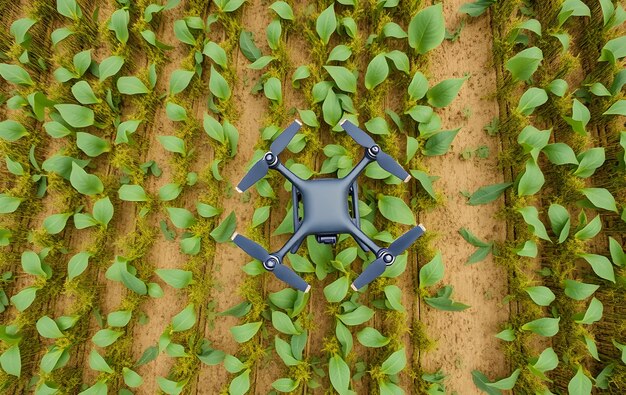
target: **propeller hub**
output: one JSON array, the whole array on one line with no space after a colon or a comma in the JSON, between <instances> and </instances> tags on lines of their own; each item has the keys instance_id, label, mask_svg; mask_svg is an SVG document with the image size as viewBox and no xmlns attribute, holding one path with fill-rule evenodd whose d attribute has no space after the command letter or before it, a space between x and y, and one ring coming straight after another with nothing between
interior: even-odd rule
<instances>
[{"instance_id":1,"label":"propeller hub","mask_svg":"<svg viewBox=\"0 0 626 395\"><path fill-rule=\"evenodd\" d=\"M367 153L372 159L376 158L376 157L380 151L380 147L377 145L373 145L373 146L367 149Z\"/></svg>"},{"instance_id":2,"label":"propeller hub","mask_svg":"<svg viewBox=\"0 0 626 395\"><path fill-rule=\"evenodd\" d=\"M270 256L267 260L263 262L263 265L265 269L269 271L273 271L277 264L278 266L279 262L278 258L274 256Z\"/></svg>"},{"instance_id":3,"label":"propeller hub","mask_svg":"<svg viewBox=\"0 0 626 395\"><path fill-rule=\"evenodd\" d=\"M269 166L272 166L276 164L278 160L277 156L275 154L271 152L267 152L264 156L264 160L267 162Z\"/></svg>"}]
</instances>

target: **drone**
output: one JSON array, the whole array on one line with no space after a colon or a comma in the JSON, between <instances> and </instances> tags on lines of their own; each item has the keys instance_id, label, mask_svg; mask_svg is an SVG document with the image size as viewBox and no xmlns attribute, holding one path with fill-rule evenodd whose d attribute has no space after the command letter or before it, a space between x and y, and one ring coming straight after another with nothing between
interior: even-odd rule
<instances>
[{"instance_id":1,"label":"drone","mask_svg":"<svg viewBox=\"0 0 626 395\"><path fill-rule=\"evenodd\" d=\"M394 241L386 248L380 247L361 230L358 206L358 188L357 179L367 165L375 161L384 169L406 183L411 177L406 170L380 148L370 136L347 119L343 119L340 123L341 127L360 145L365 149L365 153L357 165L343 178L321 178L305 180L297 176L280 162L278 157L303 125L297 118L273 141L268 152L252 166L235 189L241 194L268 174L269 168L278 171L292 184L292 190L294 233L288 241L277 251L270 253L260 245L236 232L232 235L231 240L250 256L262 262L264 268L292 287L306 293L310 291L311 286L283 262L285 255L290 252L295 254L308 235L315 235L317 243L335 244L339 234L350 234L362 250L374 253L376 258L351 284L352 290L357 291L382 275L386 268L394 263L396 257L409 248L425 231L424 225L419 224ZM301 216L298 209L301 202L303 206L303 212Z\"/></svg>"}]
</instances>

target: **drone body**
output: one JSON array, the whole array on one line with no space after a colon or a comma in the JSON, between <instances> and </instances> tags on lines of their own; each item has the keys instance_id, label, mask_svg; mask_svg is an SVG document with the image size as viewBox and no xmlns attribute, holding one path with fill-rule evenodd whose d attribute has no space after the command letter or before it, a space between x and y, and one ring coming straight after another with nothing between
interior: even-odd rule
<instances>
[{"instance_id":1,"label":"drone body","mask_svg":"<svg viewBox=\"0 0 626 395\"><path fill-rule=\"evenodd\" d=\"M360 229L358 206L358 191L357 178L369 163L376 161L387 171L406 182L410 180L410 175L391 157L382 151L366 133L346 119L341 122L341 126L358 143L366 149L362 160L343 178L329 178L306 180L301 179L288 169L279 161L278 156L286 147L301 127L300 121L296 120L272 143L270 150L259 161L255 163L236 188L239 192L243 192L266 175L270 168L281 173L292 185L294 233L281 249L270 254L258 244L235 232L232 237L232 241L250 255L263 263L264 268L293 287L307 293L311 287L301 277L282 263L287 252L295 253L308 235L315 235L318 242L328 244L336 244L338 234L350 234L363 250L373 252L377 257L351 285L355 291L368 284L383 273L386 267L393 264L396 256L403 253L425 230L421 223L396 240L387 248L380 247ZM303 208L303 217L297 212L301 201Z\"/></svg>"}]
</instances>

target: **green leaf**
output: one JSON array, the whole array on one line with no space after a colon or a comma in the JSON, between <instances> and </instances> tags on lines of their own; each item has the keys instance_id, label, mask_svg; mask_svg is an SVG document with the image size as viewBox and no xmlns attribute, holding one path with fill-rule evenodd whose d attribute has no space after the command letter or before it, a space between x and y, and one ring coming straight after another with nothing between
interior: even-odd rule
<instances>
[{"instance_id":1,"label":"green leaf","mask_svg":"<svg viewBox=\"0 0 626 395\"><path fill-rule=\"evenodd\" d=\"M534 235L546 241L551 241L548 235L544 225L539 218L539 214L537 208L533 206L527 206L517 210L521 214L525 221L530 227Z\"/></svg>"},{"instance_id":2,"label":"green leaf","mask_svg":"<svg viewBox=\"0 0 626 395\"><path fill-rule=\"evenodd\" d=\"M544 104L548 99L547 93L542 88L530 87L521 97L518 106L516 110L524 115L531 115L534 109Z\"/></svg>"},{"instance_id":3,"label":"green leaf","mask_svg":"<svg viewBox=\"0 0 626 395\"><path fill-rule=\"evenodd\" d=\"M72 213L63 213L59 214L56 214L46 217L43 222L43 226L47 233L52 235L60 233L65 227L68 219L72 216Z\"/></svg>"},{"instance_id":4,"label":"green leaf","mask_svg":"<svg viewBox=\"0 0 626 395\"><path fill-rule=\"evenodd\" d=\"M350 70L344 67L340 66L323 66L333 79L337 85L338 88L346 92L356 93L357 78Z\"/></svg>"},{"instance_id":5,"label":"green leaf","mask_svg":"<svg viewBox=\"0 0 626 395\"><path fill-rule=\"evenodd\" d=\"M212 41L208 41L205 45L202 53L210 58L214 62L219 65L224 69L226 69L228 65L227 55L223 48L216 43Z\"/></svg>"},{"instance_id":6,"label":"green leaf","mask_svg":"<svg viewBox=\"0 0 626 395\"><path fill-rule=\"evenodd\" d=\"M323 115L324 121L328 124L333 127L338 123L341 117L342 113L342 109L338 98L333 89L329 89L323 103L322 108Z\"/></svg>"},{"instance_id":7,"label":"green leaf","mask_svg":"<svg viewBox=\"0 0 626 395\"><path fill-rule=\"evenodd\" d=\"M122 76L117 81L117 88L121 94L129 95L146 94L150 92L147 86L138 78L134 76Z\"/></svg>"},{"instance_id":8,"label":"green leaf","mask_svg":"<svg viewBox=\"0 0 626 395\"><path fill-rule=\"evenodd\" d=\"M0 194L0 214L4 214L11 213L15 212L23 200L22 198L13 197L5 194Z\"/></svg>"},{"instance_id":9,"label":"green leaf","mask_svg":"<svg viewBox=\"0 0 626 395\"><path fill-rule=\"evenodd\" d=\"M579 191L596 207L611 211L618 212L616 205L615 200L611 193L605 188L584 188Z\"/></svg>"},{"instance_id":10,"label":"green leaf","mask_svg":"<svg viewBox=\"0 0 626 395\"><path fill-rule=\"evenodd\" d=\"M24 136L28 134L26 128L19 123L13 120L7 120L0 122L0 138L8 142L14 142Z\"/></svg>"},{"instance_id":11,"label":"green leaf","mask_svg":"<svg viewBox=\"0 0 626 395\"><path fill-rule=\"evenodd\" d=\"M555 143L546 145L542 150L553 164L558 165L571 164L578 165L578 160L572 148L564 143Z\"/></svg>"},{"instance_id":12,"label":"green leaf","mask_svg":"<svg viewBox=\"0 0 626 395\"><path fill-rule=\"evenodd\" d=\"M545 179L541 170L534 159L532 157L526 161L526 166L525 171L522 175L519 181L518 186L518 196L526 196L533 195L540 191L545 182Z\"/></svg>"},{"instance_id":13,"label":"green leaf","mask_svg":"<svg viewBox=\"0 0 626 395\"><path fill-rule=\"evenodd\" d=\"M423 150L424 155L429 156L433 156L442 155L447 153L454 139L459 132L460 128L456 128L458 129L452 130L440 131L428 138Z\"/></svg>"},{"instance_id":14,"label":"green leaf","mask_svg":"<svg viewBox=\"0 0 626 395\"><path fill-rule=\"evenodd\" d=\"M28 308L32 304L35 299L37 291L40 289L39 287L31 286L23 289L18 293L14 295L10 298L11 303L15 306L18 311L22 312Z\"/></svg>"},{"instance_id":15,"label":"green leaf","mask_svg":"<svg viewBox=\"0 0 626 395\"><path fill-rule=\"evenodd\" d=\"M216 242L221 243L228 241L235 230L236 226L236 216L233 210L210 234Z\"/></svg>"},{"instance_id":16,"label":"green leaf","mask_svg":"<svg viewBox=\"0 0 626 395\"><path fill-rule=\"evenodd\" d=\"M601 231L602 225L601 220L598 214L596 217L575 234L575 238L581 240L587 240L591 239L597 235Z\"/></svg>"},{"instance_id":17,"label":"green leaf","mask_svg":"<svg viewBox=\"0 0 626 395\"><path fill-rule=\"evenodd\" d=\"M77 100L82 104L96 104L100 102L100 101L95 95L90 85L85 81L80 81L73 85L71 89L72 93Z\"/></svg>"},{"instance_id":18,"label":"green leaf","mask_svg":"<svg viewBox=\"0 0 626 395\"><path fill-rule=\"evenodd\" d=\"M563 97L567 91L568 87L568 83L565 80L561 79L556 79L554 80L548 84L547 89L552 93L556 95L556 96Z\"/></svg>"},{"instance_id":19,"label":"green leaf","mask_svg":"<svg viewBox=\"0 0 626 395\"><path fill-rule=\"evenodd\" d=\"M333 48L333 50L331 51L327 60L327 63L334 61L336 61L340 62L345 61L352 55L352 51L350 47L346 46L347 45L340 44Z\"/></svg>"},{"instance_id":20,"label":"green leaf","mask_svg":"<svg viewBox=\"0 0 626 395\"><path fill-rule=\"evenodd\" d=\"M574 174L582 178L586 178L592 175L595 171L598 168L604 163L605 159L605 152L603 147L595 147L597 148L592 148L580 154L578 158L580 164Z\"/></svg>"},{"instance_id":21,"label":"green leaf","mask_svg":"<svg viewBox=\"0 0 626 395\"><path fill-rule=\"evenodd\" d=\"M584 253L586 254L580 254L579 256L587 261L591 266L595 274L604 279L610 281L614 283L615 281L614 269L610 261L607 257L601 255Z\"/></svg>"},{"instance_id":22,"label":"green leaf","mask_svg":"<svg viewBox=\"0 0 626 395\"><path fill-rule=\"evenodd\" d=\"M576 133L583 135L587 135L586 126L590 120L591 117L590 112L585 105L581 103L576 99L574 99L572 109L572 116L570 117L564 116L565 121L569 124Z\"/></svg>"},{"instance_id":23,"label":"green leaf","mask_svg":"<svg viewBox=\"0 0 626 395\"><path fill-rule=\"evenodd\" d=\"M589 325L600 320L602 318L603 310L603 304L599 300L594 297L591 301L582 319L576 320L574 321L577 323Z\"/></svg>"},{"instance_id":24,"label":"green leaf","mask_svg":"<svg viewBox=\"0 0 626 395\"><path fill-rule=\"evenodd\" d=\"M177 228L181 229L185 229L193 226L196 222L195 218L191 212L183 208L167 207L168 214L172 222Z\"/></svg>"},{"instance_id":25,"label":"green leaf","mask_svg":"<svg viewBox=\"0 0 626 395\"><path fill-rule=\"evenodd\" d=\"M333 355L329 360L329 375L331 383L334 389L341 395L347 394L350 383L350 371L349 367L345 361L338 355Z\"/></svg>"},{"instance_id":26,"label":"green leaf","mask_svg":"<svg viewBox=\"0 0 626 395\"><path fill-rule=\"evenodd\" d=\"M386 53L385 56L392 61L397 70L401 71L408 75L410 74L410 68L408 56L403 52L399 50L393 50Z\"/></svg>"},{"instance_id":27,"label":"green leaf","mask_svg":"<svg viewBox=\"0 0 626 395\"><path fill-rule=\"evenodd\" d=\"M414 225L416 224L414 216L411 210L402 199L392 196L381 195L378 201L378 209L384 217L392 221L407 225Z\"/></svg>"},{"instance_id":28,"label":"green leaf","mask_svg":"<svg viewBox=\"0 0 626 395\"><path fill-rule=\"evenodd\" d=\"M178 269L156 269L155 272L164 282L176 289L181 289L186 287L192 283L192 272Z\"/></svg>"},{"instance_id":29,"label":"green leaf","mask_svg":"<svg viewBox=\"0 0 626 395\"><path fill-rule=\"evenodd\" d=\"M106 140L88 133L81 132L77 132L76 135L77 140L76 141L78 148L82 150L86 154L91 157L96 157L105 152L111 152L111 144Z\"/></svg>"},{"instance_id":30,"label":"green leaf","mask_svg":"<svg viewBox=\"0 0 626 395\"><path fill-rule=\"evenodd\" d=\"M603 115L617 115L626 116L626 100L621 99L615 102L608 110L603 113Z\"/></svg>"},{"instance_id":31,"label":"green leaf","mask_svg":"<svg viewBox=\"0 0 626 395\"><path fill-rule=\"evenodd\" d=\"M520 373L522 369L518 368L508 377L491 383L486 383L487 386L501 390L511 390L514 386L517 380Z\"/></svg>"},{"instance_id":32,"label":"green leaf","mask_svg":"<svg viewBox=\"0 0 626 395\"><path fill-rule=\"evenodd\" d=\"M4 79L9 82L17 85L34 86L34 83L26 70L19 66L10 64L0 63L0 75Z\"/></svg>"},{"instance_id":33,"label":"green leaf","mask_svg":"<svg viewBox=\"0 0 626 395\"><path fill-rule=\"evenodd\" d=\"M337 303L344 299L347 293L349 285L349 279L345 276L341 276L336 280L325 287L323 291L327 301L330 303Z\"/></svg>"},{"instance_id":34,"label":"green leaf","mask_svg":"<svg viewBox=\"0 0 626 395\"><path fill-rule=\"evenodd\" d=\"M131 319L132 315L132 311L128 310L121 310L119 311L115 311L108 314L107 319L107 325L114 327L125 327Z\"/></svg>"},{"instance_id":35,"label":"green leaf","mask_svg":"<svg viewBox=\"0 0 626 395\"><path fill-rule=\"evenodd\" d=\"M98 68L99 72L99 81L102 82L106 80L106 79L115 75L120 71L125 62L124 58L120 56L111 56L104 59L100 64Z\"/></svg>"},{"instance_id":36,"label":"green leaf","mask_svg":"<svg viewBox=\"0 0 626 395\"><path fill-rule=\"evenodd\" d=\"M552 318L547 317L534 320L525 324L520 328L523 330L530 331L544 337L551 337L558 333L559 329L559 324L560 318Z\"/></svg>"},{"instance_id":37,"label":"green leaf","mask_svg":"<svg viewBox=\"0 0 626 395\"><path fill-rule=\"evenodd\" d=\"M173 71L170 77L170 84L169 89L170 91L170 95L174 95L179 93L183 91L189 84L195 73L193 71L177 69L177 70Z\"/></svg>"},{"instance_id":38,"label":"green leaf","mask_svg":"<svg viewBox=\"0 0 626 395\"><path fill-rule=\"evenodd\" d=\"M125 184L119 187L118 194L120 200L135 202L146 201L150 200L144 189L139 185L135 185Z\"/></svg>"},{"instance_id":39,"label":"green leaf","mask_svg":"<svg viewBox=\"0 0 626 395\"><path fill-rule=\"evenodd\" d=\"M410 175L417 180L428 194L434 199L436 199L436 195L432 185L432 181L429 175L423 171L417 170L410 170Z\"/></svg>"},{"instance_id":40,"label":"green leaf","mask_svg":"<svg viewBox=\"0 0 626 395\"><path fill-rule=\"evenodd\" d=\"M166 379L162 377L157 377L157 382L161 390L165 393L169 395L179 395L182 391L188 380L185 380L178 382Z\"/></svg>"},{"instance_id":41,"label":"green leaf","mask_svg":"<svg viewBox=\"0 0 626 395\"><path fill-rule=\"evenodd\" d=\"M505 190L514 183L503 183L490 185L481 187L475 192L471 195L468 204L473 205L480 205L489 203L495 200L500 197Z\"/></svg>"},{"instance_id":42,"label":"green leaf","mask_svg":"<svg viewBox=\"0 0 626 395\"><path fill-rule=\"evenodd\" d=\"M114 31L116 36L117 40L126 45L129 37L128 26L130 19L130 15L127 9L122 8L115 11L111 16L110 21L108 25L108 29Z\"/></svg>"},{"instance_id":43,"label":"green leaf","mask_svg":"<svg viewBox=\"0 0 626 395\"><path fill-rule=\"evenodd\" d=\"M422 267L420 268L419 273L419 288L422 289L434 285L438 282L443 279L444 273L444 266L442 260L442 256L440 251L438 251L433 259Z\"/></svg>"},{"instance_id":44,"label":"green leaf","mask_svg":"<svg viewBox=\"0 0 626 395\"><path fill-rule=\"evenodd\" d=\"M74 255L68 262L68 279L70 280L78 276L84 272L88 266L88 262L91 255L90 253L83 251Z\"/></svg>"},{"instance_id":45,"label":"green leaf","mask_svg":"<svg viewBox=\"0 0 626 395\"><path fill-rule=\"evenodd\" d=\"M297 335L301 333L294 325L288 315L280 311L272 311L272 324L279 332L290 335Z\"/></svg>"},{"instance_id":46,"label":"green leaf","mask_svg":"<svg viewBox=\"0 0 626 395\"><path fill-rule=\"evenodd\" d=\"M626 266L626 255L621 245L613 238L609 236L609 247L612 260L615 265L622 267Z\"/></svg>"},{"instance_id":47,"label":"green leaf","mask_svg":"<svg viewBox=\"0 0 626 395\"><path fill-rule=\"evenodd\" d=\"M170 152L178 153L184 156L186 155L186 149L184 140L178 137L174 136L157 136L157 138L163 147L165 149Z\"/></svg>"},{"instance_id":48,"label":"green leaf","mask_svg":"<svg viewBox=\"0 0 626 395\"><path fill-rule=\"evenodd\" d=\"M172 102L168 102L166 105L166 114L168 118L172 121L176 122L180 122L184 121L188 119L186 110L183 106L176 104ZM171 136L176 139L182 140L177 137Z\"/></svg>"},{"instance_id":49,"label":"green leaf","mask_svg":"<svg viewBox=\"0 0 626 395\"><path fill-rule=\"evenodd\" d=\"M424 75L420 72L416 71L408 87L408 94L412 100L419 100L423 98L426 94L429 88L428 81Z\"/></svg>"},{"instance_id":50,"label":"green leaf","mask_svg":"<svg viewBox=\"0 0 626 395\"><path fill-rule=\"evenodd\" d=\"M227 82L221 74L211 65L211 69L209 83L209 88L212 94L221 99L226 100L230 97L231 93L230 87L229 87Z\"/></svg>"},{"instance_id":51,"label":"green leaf","mask_svg":"<svg viewBox=\"0 0 626 395\"><path fill-rule=\"evenodd\" d=\"M94 195L102 193L104 189L103 185L99 178L95 175L89 174L85 172L86 171L75 162L72 162L72 168L70 178L71 185L80 193L86 195Z\"/></svg>"},{"instance_id":52,"label":"green leaf","mask_svg":"<svg viewBox=\"0 0 626 395\"><path fill-rule=\"evenodd\" d=\"M406 354L404 348L401 349L393 353L382 363L380 368L381 372L387 375L394 375L398 374L401 370L405 368L406 364Z\"/></svg>"},{"instance_id":53,"label":"green leaf","mask_svg":"<svg viewBox=\"0 0 626 395\"><path fill-rule=\"evenodd\" d=\"M102 372L111 373L115 373L108 364L100 354L94 349L92 349L89 358L89 365L91 369Z\"/></svg>"},{"instance_id":54,"label":"green leaf","mask_svg":"<svg viewBox=\"0 0 626 395\"><path fill-rule=\"evenodd\" d=\"M122 283L129 289L136 293L140 295L147 295L147 287L145 283L132 274L127 270L121 270L120 273Z\"/></svg>"},{"instance_id":55,"label":"green leaf","mask_svg":"<svg viewBox=\"0 0 626 395\"><path fill-rule=\"evenodd\" d=\"M404 307L401 302L401 291L399 287L395 285L389 285L384 287L384 291L387 301L392 310L401 311L405 311Z\"/></svg>"},{"instance_id":56,"label":"green leaf","mask_svg":"<svg viewBox=\"0 0 626 395\"><path fill-rule=\"evenodd\" d=\"M568 391L570 395L590 395L592 388L592 383L590 379L585 375L581 366L579 366L577 372L568 384Z\"/></svg>"},{"instance_id":57,"label":"green leaf","mask_svg":"<svg viewBox=\"0 0 626 395\"><path fill-rule=\"evenodd\" d=\"M54 320L47 316L43 316L37 321L36 326L37 330L42 337L54 339L64 337L64 335L59 328L57 324Z\"/></svg>"},{"instance_id":58,"label":"green leaf","mask_svg":"<svg viewBox=\"0 0 626 395\"><path fill-rule=\"evenodd\" d=\"M565 241L569 234L571 220L570 219L569 212L562 206L558 204L553 204L549 206L548 214L553 232L557 235L559 239L559 243Z\"/></svg>"},{"instance_id":59,"label":"green leaf","mask_svg":"<svg viewBox=\"0 0 626 395\"><path fill-rule=\"evenodd\" d=\"M96 345L100 347L106 347L114 343L123 333L123 332L110 329L102 329L97 332L92 338L92 342Z\"/></svg>"},{"instance_id":60,"label":"green leaf","mask_svg":"<svg viewBox=\"0 0 626 395\"><path fill-rule=\"evenodd\" d=\"M236 377L232 380L229 386L229 394L234 395L242 395L247 393L250 387L250 381L249 377L250 373L250 369L246 369L245 371Z\"/></svg>"},{"instance_id":61,"label":"green leaf","mask_svg":"<svg viewBox=\"0 0 626 395\"><path fill-rule=\"evenodd\" d=\"M442 4L437 4L425 8L418 12L411 20L408 29L408 39L409 45L413 48L420 54L424 54L440 45L445 37L445 25Z\"/></svg>"},{"instance_id":62,"label":"green leaf","mask_svg":"<svg viewBox=\"0 0 626 395\"><path fill-rule=\"evenodd\" d=\"M554 301L556 297L552 291L548 288L544 286L534 286L525 288L524 289L535 303L540 306L548 306Z\"/></svg>"},{"instance_id":63,"label":"green leaf","mask_svg":"<svg viewBox=\"0 0 626 395\"><path fill-rule=\"evenodd\" d=\"M205 218L210 218L220 214L223 211L208 204L207 204L199 202L197 204L197 211L199 215Z\"/></svg>"},{"instance_id":64,"label":"green leaf","mask_svg":"<svg viewBox=\"0 0 626 395\"><path fill-rule=\"evenodd\" d=\"M18 377L20 377L21 373L21 356L19 346L15 344L5 350L0 357L0 365L5 373Z\"/></svg>"},{"instance_id":65,"label":"green leaf","mask_svg":"<svg viewBox=\"0 0 626 395\"><path fill-rule=\"evenodd\" d=\"M562 5L561 9L558 15L559 26L563 25L567 19L571 16L590 16L590 10L588 6L580 0L565 0Z\"/></svg>"},{"instance_id":66,"label":"green leaf","mask_svg":"<svg viewBox=\"0 0 626 395\"><path fill-rule=\"evenodd\" d=\"M271 4L269 8L273 10L279 17L285 20L294 20L294 16L293 11L290 5L284 1L276 1ZM285 392L292 392L290 391L282 391Z\"/></svg>"},{"instance_id":67,"label":"green leaf","mask_svg":"<svg viewBox=\"0 0 626 395\"><path fill-rule=\"evenodd\" d=\"M58 104L54 106L60 114L64 121L68 123L71 127L80 128L88 127L94 125L94 113L91 109L79 105L71 104Z\"/></svg>"},{"instance_id":68,"label":"green leaf","mask_svg":"<svg viewBox=\"0 0 626 395\"><path fill-rule=\"evenodd\" d=\"M279 79L275 77L271 77L263 84L264 92L265 96L269 99L277 102L282 104L282 90L281 83Z\"/></svg>"},{"instance_id":69,"label":"green leaf","mask_svg":"<svg viewBox=\"0 0 626 395\"><path fill-rule=\"evenodd\" d=\"M450 297L453 291L453 287L448 285L441 288L437 293L435 297L425 297L424 300L428 305L436 309L444 311L461 311L466 309L470 307L470 306L457 302L453 301Z\"/></svg>"},{"instance_id":70,"label":"green leaf","mask_svg":"<svg viewBox=\"0 0 626 395\"><path fill-rule=\"evenodd\" d=\"M141 120L129 120L119 124L117 128L117 135L115 141L116 144L124 143L128 143L130 138L131 134L135 133L141 122Z\"/></svg>"},{"instance_id":71,"label":"green leaf","mask_svg":"<svg viewBox=\"0 0 626 395\"><path fill-rule=\"evenodd\" d=\"M350 312L343 314L338 314L337 317L346 325L353 326L360 325L364 323L373 317L374 311L368 307L361 305L354 310Z\"/></svg>"},{"instance_id":72,"label":"green leaf","mask_svg":"<svg viewBox=\"0 0 626 395\"><path fill-rule=\"evenodd\" d=\"M602 49L600 59L599 57L598 61L607 61L615 66L618 60L626 56L626 36L622 35L607 42ZM622 9L621 14L625 13Z\"/></svg>"},{"instance_id":73,"label":"green leaf","mask_svg":"<svg viewBox=\"0 0 626 395\"><path fill-rule=\"evenodd\" d=\"M371 61L368 65L365 76L365 87L369 90L373 89L384 81L387 77L389 73L389 68L385 54L377 54Z\"/></svg>"},{"instance_id":74,"label":"green leaf","mask_svg":"<svg viewBox=\"0 0 626 395\"><path fill-rule=\"evenodd\" d=\"M366 347L377 348L382 347L388 344L390 340L390 338L383 336L377 329L370 327L366 327L357 333L357 339L362 345Z\"/></svg>"},{"instance_id":75,"label":"green leaf","mask_svg":"<svg viewBox=\"0 0 626 395\"><path fill-rule=\"evenodd\" d=\"M535 72L543 59L543 54L542 50L536 47L533 47L522 50L506 62L505 67L508 71L510 71L514 79L518 80L527 81Z\"/></svg>"},{"instance_id":76,"label":"green leaf","mask_svg":"<svg viewBox=\"0 0 626 395\"><path fill-rule=\"evenodd\" d=\"M461 78L455 78L444 80L428 90L427 95L428 103L434 107L441 108L448 106L456 97L463 84L469 77L465 77Z\"/></svg>"},{"instance_id":77,"label":"green leaf","mask_svg":"<svg viewBox=\"0 0 626 395\"><path fill-rule=\"evenodd\" d=\"M239 41L239 45L242 53L249 61L254 62L259 59L262 55L260 49L255 45L253 35L250 31L242 30L240 34Z\"/></svg>"},{"instance_id":78,"label":"green leaf","mask_svg":"<svg viewBox=\"0 0 626 395\"><path fill-rule=\"evenodd\" d=\"M331 4L330 6L320 13L316 20L316 31L318 35L321 39L324 44L328 44L331 36L335 31L337 27L337 21L334 9L334 4Z\"/></svg>"},{"instance_id":79,"label":"green leaf","mask_svg":"<svg viewBox=\"0 0 626 395\"><path fill-rule=\"evenodd\" d=\"M128 386L132 388L136 388L141 386L143 382L143 380L141 376L134 371L124 366L122 370L124 383Z\"/></svg>"},{"instance_id":80,"label":"green leaf","mask_svg":"<svg viewBox=\"0 0 626 395\"><path fill-rule=\"evenodd\" d=\"M109 197L105 197L95 202L93 208L93 218L100 224L105 227L106 227L111 220L113 216L114 212L114 208L111 202Z\"/></svg>"},{"instance_id":81,"label":"green leaf","mask_svg":"<svg viewBox=\"0 0 626 395\"><path fill-rule=\"evenodd\" d=\"M586 299L592 295L599 287L599 285L582 283L575 280L566 279L564 283L564 293L569 297L575 300L581 301Z\"/></svg>"},{"instance_id":82,"label":"green leaf","mask_svg":"<svg viewBox=\"0 0 626 395\"><path fill-rule=\"evenodd\" d=\"M290 378L279 378L272 383L272 387L278 391L281 392L290 393L294 391L299 385L299 382L294 380Z\"/></svg>"},{"instance_id":83,"label":"green leaf","mask_svg":"<svg viewBox=\"0 0 626 395\"><path fill-rule=\"evenodd\" d=\"M180 312L172 318L172 332L180 332L185 331L191 329L196 322L196 313L194 303L188 305Z\"/></svg>"}]
</instances>

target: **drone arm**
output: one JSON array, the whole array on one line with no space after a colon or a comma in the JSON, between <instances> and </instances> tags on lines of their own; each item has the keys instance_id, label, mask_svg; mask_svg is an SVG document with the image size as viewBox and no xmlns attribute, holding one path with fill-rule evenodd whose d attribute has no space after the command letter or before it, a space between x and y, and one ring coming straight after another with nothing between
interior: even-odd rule
<instances>
[{"instance_id":1,"label":"drone arm","mask_svg":"<svg viewBox=\"0 0 626 395\"><path fill-rule=\"evenodd\" d=\"M352 184L356 179L364 170L366 166L370 163L374 161L374 159L370 158L366 153L361 160L357 164L343 179L348 184Z\"/></svg>"},{"instance_id":2,"label":"drone arm","mask_svg":"<svg viewBox=\"0 0 626 395\"><path fill-rule=\"evenodd\" d=\"M361 245L365 245L369 250L375 254L376 254L382 249L378 245L363 232L359 227L352 223L351 224L349 232L357 242Z\"/></svg>"},{"instance_id":3,"label":"drone arm","mask_svg":"<svg viewBox=\"0 0 626 395\"><path fill-rule=\"evenodd\" d=\"M273 255L279 258L281 262L282 262L286 254L292 250L296 245L299 246L303 240L307 235L305 230L301 227L294 233L281 249L272 254Z\"/></svg>"},{"instance_id":4,"label":"drone arm","mask_svg":"<svg viewBox=\"0 0 626 395\"><path fill-rule=\"evenodd\" d=\"M282 175L290 182L297 187L300 187L303 181L302 179L297 176L290 170L279 161L278 162L274 168L277 171Z\"/></svg>"}]
</instances>

